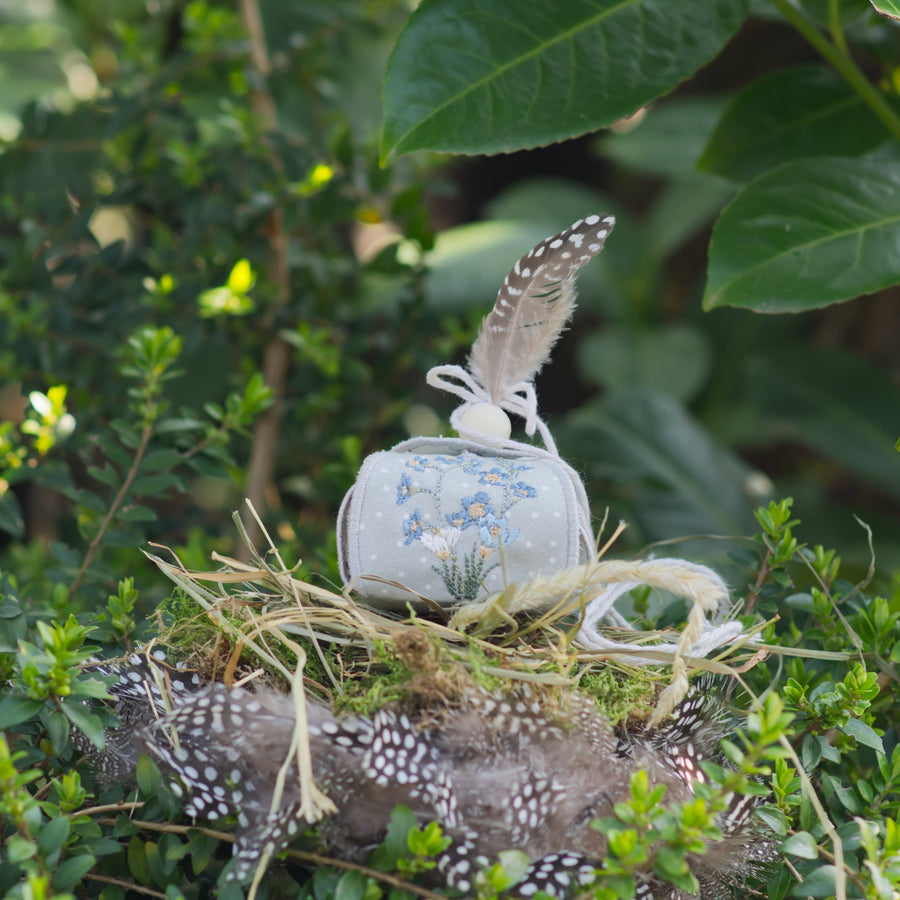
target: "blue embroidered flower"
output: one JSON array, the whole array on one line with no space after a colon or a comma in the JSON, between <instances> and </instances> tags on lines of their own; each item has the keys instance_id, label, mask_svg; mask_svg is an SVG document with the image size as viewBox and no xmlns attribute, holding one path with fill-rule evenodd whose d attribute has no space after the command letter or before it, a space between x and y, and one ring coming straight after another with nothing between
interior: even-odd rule
<instances>
[{"instance_id":1,"label":"blue embroidered flower","mask_svg":"<svg viewBox=\"0 0 900 900\"><path fill-rule=\"evenodd\" d=\"M479 472L479 483L489 485L505 485L510 481L511 473L507 470L505 471L497 467L494 467L489 470Z\"/></svg>"},{"instance_id":2,"label":"blue embroidered flower","mask_svg":"<svg viewBox=\"0 0 900 900\"><path fill-rule=\"evenodd\" d=\"M462 469L465 474L472 475L478 475L482 472L483 464L483 459L466 451L459 459L462 465Z\"/></svg>"},{"instance_id":3,"label":"blue embroidered flower","mask_svg":"<svg viewBox=\"0 0 900 900\"><path fill-rule=\"evenodd\" d=\"M505 518L488 515L479 526L479 533L481 544L486 547L497 548L501 546L508 546L516 540L519 534L519 529L510 529Z\"/></svg>"},{"instance_id":4,"label":"blue embroidered flower","mask_svg":"<svg viewBox=\"0 0 900 900\"><path fill-rule=\"evenodd\" d=\"M412 485L410 476L406 474L403 474L397 487L397 497L396 504L401 505L407 501L412 494Z\"/></svg>"},{"instance_id":5,"label":"blue embroidered flower","mask_svg":"<svg viewBox=\"0 0 900 900\"><path fill-rule=\"evenodd\" d=\"M450 526L463 529L474 524L479 524L487 516L493 516L494 508L489 495L483 491L479 491L474 496L462 497L461 510L445 515Z\"/></svg>"},{"instance_id":6,"label":"blue embroidered flower","mask_svg":"<svg viewBox=\"0 0 900 900\"><path fill-rule=\"evenodd\" d=\"M421 538L423 526L421 514L419 510L415 510L403 520L403 530L406 537L404 542L405 546L411 544L413 541Z\"/></svg>"},{"instance_id":7,"label":"blue embroidered flower","mask_svg":"<svg viewBox=\"0 0 900 900\"><path fill-rule=\"evenodd\" d=\"M510 525L509 517L519 502L537 497L540 490L519 478L534 467L510 459L486 456L466 451L458 455L440 454L411 455L405 462L406 472L401 472L395 486L397 507L405 504L415 495L419 507L402 519L403 541L408 546L415 542L435 557L437 564L431 567L443 580L451 596L460 601L473 600L484 588L485 579L500 563L497 559L503 547L515 543L521 532ZM447 513L443 502L461 480L464 484L484 487L460 499L456 509ZM424 478L412 477L412 472L427 473ZM453 487L444 478L453 475Z\"/></svg>"},{"instance_id":8,"label":"blue embroidered flower","mask_svg":"<svg viewBox=\"0 0 900 900\"><path fill-rule=\"evenodd\" d=\"M511 486L512 491L515 496L522 499L537 497L537 492L535 488L521 481Z\"/></svg>"}]
</instances>

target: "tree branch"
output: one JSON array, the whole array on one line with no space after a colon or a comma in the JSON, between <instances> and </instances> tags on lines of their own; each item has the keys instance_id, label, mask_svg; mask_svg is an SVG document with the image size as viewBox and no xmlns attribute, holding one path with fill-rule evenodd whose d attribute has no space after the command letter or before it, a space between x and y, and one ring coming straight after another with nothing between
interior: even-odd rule
<instances>
[{"instance_id":1,"label":"tree branch","mask_svg":"<svg viewBox=\"0 0 900 900\"><path fill-rule=\"evenodd\" d=\"M139 445L131 465L115 497L91 542L79 569L69 589L69 595L74 596L81 584L102 540L133 482L137 474L153 433L153 424L146 424L143 429Z\"/></svg>"},{"instance_id":2,"label":"tree branch","mask_svg":"<svg viewBox=\"0 0 900 900\"><path fill-rule=\"evenodd\" d=\"M837 71L857 93L887 129L896 139L900 140L900 118L881 93L869 80L846 51L833 43L811 22L787 0L769 0L783 16Z\"/></svg>"},{"instance_id":3,"label":"tree branch","mask_svg":"<svg viewBox=\"0 0 900 900\"><path fill-rule=\"evenodd\" d=\"M273 404L256 420L246 482L246 495L256 509L264 512L268 505L266 501L273 478L275 457L283 414L283 403L291 357L291 348L282 338L273 333L264 350L262 364L263 378L273 393ZM250 41L252 64L258 74L251 96L252 107L268 132L278 129L278 114L274 98L265 85L272 68L265 37L263 20L257 0L238 0L240 15ZM268 215L267 227L269 246L268 279L276 291L263 324L271 330L277 318L277 311L288 303L290 295L289 241L281 210L277 206ZM276 150L268 144L268 160L278 174L284 170ZM258 542L262 536L256 522L249 522L247 528L251 544ZM249 560L249 547L241 541L236 548L236 556L244 562Z\"/></svg>"}]
</instances>

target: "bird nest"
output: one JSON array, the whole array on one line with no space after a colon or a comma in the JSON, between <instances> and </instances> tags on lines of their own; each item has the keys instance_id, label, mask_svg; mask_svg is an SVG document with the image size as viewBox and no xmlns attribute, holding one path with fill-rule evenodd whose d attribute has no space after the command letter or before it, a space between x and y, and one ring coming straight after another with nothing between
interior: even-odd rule
<instances>
[{"instance_id":1,"label":"bird nest","mask_svg":"<svg viewBox=\"0 0 900 900\"><path fill-rule=\"evenodd\" d=\"M650 659L658 658L659 666L631 666L627 652L584 650L575 641L587 601L604 583L634 578L637 564L604 559L605 551L622 530L620 526L591 563L504 588L480 602L449 610L422 598L418 605L408 604L406 615L372 608L347 585L340 593L297 579L263 528L269 551L263 554L252 548L239 515L234 520L252 556L249 564L214 552L215 571L189 571L174 554L146 554L179 588L161 609L159 643L185 658L206 679L240 686L252 681L282 690L301 687L304 694L327 701L336 711L370 714L387 704L420 709L435 704L451 704L473 686L503 691L525 686L551 706L565 693L576 690L592 699L609 722L635 725L653 716L658 722L682 698L690 668L725 674L746 669L761 658L758 646L734 645L712 660L652 648L662 639L672 639L673 631L628 632L629 645L643 644ZM703 584L685 589L682 572L658 579L658 586L687 595L702 593ZM685 633L690 627L700 608L695 602Z\"/></svg>"},{"instance_id":2,"label":"bird nest","mask_svg":"<svg viewBox=\"0 0 900 900\"><path fill-rule=\"evenodd\" d=\"M170 551L157 547L148 556L178 587L159 613L159 636L142 650L163 716L144 732L151 747L180 773L197 774L173 750L192 738L178 732L204 704L226 701L221 688L178 700L172 688L188 667L206 681L252 690L265 702L279 704L281 720L291 723L269 813L277 818L283 797L290 795L294 819L311 824L329 816L354 816L327 794L328 754L316 717L328 716L338 732L342 721L374 730L385 708L396 722L413 723L411 735L427 743L429 733L490 703L497 709L526 709L565 746L611 747L616 735L653 734L653 727L683 699L692 667L726 675L748 667L763 656L759 646L734 644L716 659L694 658L689 651L710 607L709 580L680 566L667 573L665 565L607 560L603 556L619 530L588 564L504 588L480 602L448 610L426 601L408 607L405 615L372 607L348 585L340 593L297 578L263 528L268 552L254 551L239 516L234 520L250 552L250 563L213 553L215 570L191 571ZM608 583L648 583L692 599L685 628L678 632L629 632L627 650L587 651L576 641L588 602ZM270 859L283 840L251 858L255 868L249 895L254 895ZM503 743L502 726L487 717L481 726L492 741ZM227 704L259 705L252 694L231 691ZM157 665L159 648L179 659L178 669ZM636 644L656 665L633 665ZM611 751L599 755L601 767L621 757ZM214 750L205 734L201 739L206 760ZM684 781L676 779L673 789L685 793Z\"/></svg>"}]
</instances>

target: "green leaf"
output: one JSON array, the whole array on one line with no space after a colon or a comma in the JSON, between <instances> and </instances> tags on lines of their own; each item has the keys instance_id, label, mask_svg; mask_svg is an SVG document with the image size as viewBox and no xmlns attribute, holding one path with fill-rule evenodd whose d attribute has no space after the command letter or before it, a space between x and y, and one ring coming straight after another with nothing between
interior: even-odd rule
<instances>
[{"instance_id":1,"label":"green leaf","mask_svg":"<svg viewBox=\"0 0 900 900\"><path fill-rule=\"evenodd\" d=\"M860 743L873 749L879 753L884 754L884 750L882 738L868 725L860 720L851 718L839 730L848 735L852 736Z\"/></svg>"},{"instance_id":2,"label":"green leaf","mask_svg":"<svg viewBox=\"0 0 900 900\"><path fill-rule=\"evenodd\" d=\"M531 862L528 856L523 851L516 850L501 851L498 855L498 860L510 885L516 884L524 878Z\"/></svg>"},{"instance_id":3,"label":"green leaf","mask_svg":"<svg viewBox=\"0 0 900 900\"><path fill-rule=\"evenodd\" d=\"M339 873L333 870L325 868L317 868L313 875L313 897L317 900L332 900L334 888L339 877Z\"/></svg>"},{"instance_id":4,"label":"green leaf","mask_svg":"<svg viewBox=\"0 0 900 900\"><path fill-rule=\"evenodd\" d=\"M227 279L226 286L233 294L244 294L252 288L255 281L255 276L247 259L241 259L233 267Z\"/></svg>"},{"instance_id":5,"label":"green leaf","mask_svg":"<svg viewBox=\"0 0 900 900\"><path fill-rule=\"evenodd\" d=\"M143 459L141 463L141 471L146 472L156 470L166 470L176 466L184 461L184 455L176 450L166 449L153 451L147 454Z\"/></svg>"},{"instance_id":6,"label":"green leaf","mask_svg":"<svg viewBox=\"0 0 900 900\"><path fill-rule=\"evenodd\" d=\"M89 697L99 699L109 699L110 695L109 690L102 680L96 678L79 678L72 686L72 696L82 698Z\"/></svg>"},{"instance_id":7,"label":"green leaf","mask_svg":"<svg viewBox=\"0 0 900 900\"><path fill-rule=\"evenodd\" d=\"M809 832L802 831L793 835L783 842L782 848L782 852L806 859L816 859L818 856L818 848L815 840Z\"/></svg>"},{"instance_id":8,"label":"green leaf","mask_svg":"<svg viewBox=\"0 0 900 900\"><path fill-rule=\"evenodd\" d=\"M831 865L822 865L817 868L801 883L796 885L792 892L792 896L807 897L829 897L834 895L835 887L835 867Z\"/></svg>"},{"instance_id":9,"label":"green leaf","mask_svg":"<svg viewBox=\"0 0 900 900\"><path fill-rule=\"evenodd\" d=\"M708 339L697 329L685 324L676 324L664 327L639 329L609 326L602 332L593 334L579 343L577 353L579 372L586 381L610 388L641 387L653 388L668 393L680 400L690 400L704 384L712 361L712 354Z\"/></svg>"},{"instance_id":10,"label":"green leaf","mask_svg":"<svg viewBox=\"0 0 900 900\"><path fill-rule=\"evenodd\" d=\"M31 858L36 855L38 851L38 847L36 842L14 834L9 840L6 846L6 854L7 858L10 863L17 864Z\"/></svg>"},{"instance_id":11,"label":"green leaf","mask_svg":"<svg viewBox=\"0 0 900 900\"><path fill-rule=\"evenodd\" d=\"M900 468L893 445L896 434L896 409L900 408L900 391L883 373L848 355L837 351L805 348L792 343L788 351L774 346L764 359L754 361L749 370L750 399L758 409L765 411L774 437L798 442L845 466L878 491L900 500Z\"/></svg>"},{"instance_id":12,"label":"green leaf","mask_svg":"<svg viewBox=\"0 0 900 900\"><path fill-rule=\"evenodd\" d=\"M803 740L802 747L802 760L804 768L811 772L822 758L839 764L841 759L839 751L828 742L827 738L822 735L806 735Z\"/></svg>"},{"instance_id":13,"label":"green leaf","mask_svg":"<svg viewBox=\"0 0 900 900\"><path fill-rule=\"evenodd\" d=\"M244 900L245 896L244 891L240 885L233 881L227 881L223 884L217 885L216 894L219 900ZM303 895L305 898L309 896L309 893Z\"/></svg>"},{"instance_id":14,"label":"green leaf","mask_svg":"<svg viewBox=\"0 0 900 900\"><path fill-rule=\"evenodd\" d=\"M5 532L17 539L23 538L25 534L24 520L20 506L16 497L10 490L0 496L0 530Z\"/></svg>"},{"instance_id":15,"label":"green leaf","mask_svg":"<svg viewBox=\"0 0 900 900\"><path fill-rule=\"evenodd\" d=\"M339 880L334 891L334 900L361 900L365 897L367 885L367 877L357 870L351 870L344 873Z\"/></svg>"},{"instance_id":16,"label":"green leaf","mask_svg":"<svg viewBox=\"0 0 900 900\"><path fill-rule=\"evenodd\" d=\"M147 863L147 857L144 842L137 836L133 836L129 843L127 853L128 868L135 879L140 883L145 885L149 885L151 881L151 876L149 867Z\"/></svg>"},{"instance_id":17,"label":"green leaf","mask_svg":"<svg viewBox=\"0 0 900 900\"><path fill-rule=\"evenodd\" d=\"M168 877L176 868L176 864L189 852L189 846L188 842L182 842L179 836L172 834L163 834L160 838L158 845L158 851L160 860L163 870Z\"/></svg>"},{"instance_id":18,"label":"green leaf","mask_svg":"<svg viewBox=\"0 0 900 900\"><path fill-rule=\"evenodd\" d=\"M621 516L625 502L630 506L629 514L651 540L706 533L739 534L752 529L752 516L745 488L750 473L746 466L726 449L716 444L696 421L671 397L652 390L627 389L610 392L601 402L586 404L569 417L559 432L559 442L566 458L586 467L594 483L602 479L611 485L617 499L616 514Z\"/></svg>"},{"instance_id":19,"label":"green leaf","mask_svg":"<svg viewBox=\"0 0 900 900\"><path fill-rule=\"evenodd\" d=\"M156 513L151 509L144 506L137 505L121 509L118 513L118 519L123 522L131 523L150 522L156 521L158 517ZM159 476L169 482L169 476Z\"/></svg>"},{"instance_id":20,"label":"green leaf","mask_svg":"<svg viewBox=\"0 0 900 900\"><path fill-rule=\"evenodd\" d=\"M142 793L148 796L152 796L156 790L159 782L160 775L159 770L153 761L146 755L142 755L139 760L136 769L136 778L138 786Z\"/></svg>"},{"instance_id":21,"label":"green leaf","mask_svg":"<svg viewBox=\"0 0 900 900\"><path fill-rule=\"evenodd\" d=\"M840 777L822 773L820 777L824 793L829 802L833 805L835 798L846 809L854 815L862 815L862 810L858 795L853 788L843 784Z\"/></svg>"},{"instance_id":22,"label":"green leaf","mask_svg":"<svg viewBox=\"0 0 900 900\"><path fill-rule=\"evenodd\" d=\"M714 229L709 256L708 281L703 303L707 310L723 306L736 306L762 312L795 312L822 307L900 283L895 250L900 242L900 163L832 158L798 160L781 166L750 183L723 212Z\"/></svg>"},{"instance_id":23,"label":"green leaf","mask_svg":"<svg viewBox=\"0 0 900 900\"><path fill-rule=\"evenodd\" d=\"M722 112L724 104L720 98L692 97L662 101L648 110L641 121L622 133L608 133L597 140L596 147L600 154L632 169L665 177L676 177L694 173L699 158Z\"/></svg>"},{"instance_id":24,"label":"green leaf","mask_svg":"<svg viewBox=\"0 0 900 900\"><path fill-rule=\"evenodd\" d=\"M718 53L748 15L744 0L550 0L423 0L401 33L388 64L384 94L385 122L382 144L382 159L422 149L467 153L497 153L548 144L606 126L675 87Z\"/></svg>"},{"instance_id":25,"label":"green leaf","mask_svg":"<svg viewBox=\"0 0 900 900\"><path fill-rule=\"evenodd\" d=\"M396 806L392 812L391 817L383 843L373 851L369 861L370 865L383 871L394 871L398 859L408 857L408 834L417 824L415 816L409 808L401 804Z\"/></svg>"},{"instance_id":26,"label":"green leaf","mask_svg":"<svg viewBox=\"0 0 900 900\"><path fill-rule=\"evenodd\" d=\"M43 701L20 696L11 695L0 700L0 730L6 730L11 729L39 713L43 706Z\"/></svg>"},{"instance_id":27,"label":"green leaf","mask_svg":"<svg viewBox=\"0 0 900 900\"><path fill-rule=\"evenodd\" d=\"M116 817L113 834L117 837L121 837L132 836L138 833L138 829L128 817L124 815L120 815Z\"/></svg>"},{"instance_id":28,"label":"green leaf","mask_svg":"<svg viewBox=\"0 0 900 900\"><path fill-rule=\"evenodd\" d=\"M62 711L71 723L83 733L97 748L102 750L105 746L104 727L99 717L89 711L87 706L77 702L67 702L62 705Z\"/></svg>"},{"instance_id":29,"label":"green leaf","mask_svg":"<svg viewBox=\"0 0 900 900\"><path fill-rule=\"evenodd\" d=\"M756 811L757 817L761 819L775 835L784 836L787 832L789 824L787 819L783 812L773 807L762 807Z\"/></svg>"},{"instance_id":30,"label":"green leaf","mask_svg":"<svg viewBox=\"0 0 900 900\"><path fill-rule=\"evenodd\" d=\"M118 470L108 464L103 466L92 466L88 467L88 472L92 478L109 487L114 487L118 488L122 480L122 476Z\"/></svg>"},{"instance_id":31,"label":"green leaf","mask_svg":"<svg viewBox=\"0 0 900 900\"><path fill-rule=\"evenodd\" d=\"M655 275L662 260L691 240L701 229L705 230L734 195L734 186L723 179L694 173L680 176L664 185L648 214L641 236L653 265L643 278L651 278ZM634 279L634 271L628 273L629 279Z\"/></svg>"},{"instance_id":32,"label":"green leaf","mask_svg":"<svg viewBox=\"0 0 900 900\"><path fill-rule=\"evenodd\" d=\"M64 715L48 705L40 712L40 719L46 730L54 753L61 753L69 736L69 723Z\"/></svg>"},{"instance_id":33,"label":"green leaf","mask_svg":"<svg viewBox=\"0 0 900 900\"><path fill-rule=\"evenodd\" d=\"M188 845L188 855L194 875L199 875L206 867L219 845L217 840L199 832L188 832L190 839Z\"/></svg>"},{"instance_id":34,"label":"green leaf","mask_svg":"<svg viewBox=\"0 0 900 900\"><path fill-rule=\"evenodd\" d=\"M128 494L132 497L158 497L173 489L185 491L187 486L180 477L172 473L158 473L136 477Z\"/></svg>"},{"instance_id":35,"label":"green leaf","mask_svg":"<svg viewBox=\"0 0 900 900\"><path fill-rule=\"evenodd\" d=\"M70 821L67 816L61 815L46 823L41 829L37 837L37 842L40 853L47 861L51 865L55 864L56 859L50 859L50 857L57 857L69 836L71 829Z\"/></svg>"},{"instance_id":36,"label":"green leaf","mask_svg":"<svg viewBox=\"0 0 900 900\"><path fill-rule=\"evenodd\" d=\"M157 842L147 841L144 846L145 850L147 866L151 876L152 881L157 885L161 887L165 886L168 881L167 874L163 859L161 857L159 845Z\"/></svg>"},{"instance_id":37,"label":"green leaf","mask_svg":"<svg viewBox=\"0 0 900 900\"><path fill-rule=\"evenodd\" d=\"M900 4L895 0L869 0L874 9L881 15L894 20L900 20Z\"/></svg>"},{"instance_id":38,"label":"green leaf","mask_svg":"<svg viewBox=\"0 0 900 900\"><path fill-rule=\"evenodd\" d=\"M782 69L761 78L735 98L725 111L698 163L701 170L744 182L784 162L805 157L834 156L849 157L860 156L887 140L890 135L859 96L832 70L823 66L805 65Z\"/></svg>"}]
</instances>

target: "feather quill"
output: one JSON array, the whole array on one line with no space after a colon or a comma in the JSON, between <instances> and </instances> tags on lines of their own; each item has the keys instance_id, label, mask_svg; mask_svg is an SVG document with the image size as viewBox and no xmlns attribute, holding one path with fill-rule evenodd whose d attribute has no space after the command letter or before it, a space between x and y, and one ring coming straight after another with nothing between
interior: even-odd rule
<instances>
[{"instance_id":1,"label":"feather quill","mask_svg":"<svg viewBox=\"0 0 900 900\"><path fill-rule=\"evenodd\" d=\"M613 216L592 215L579 220L566 230L542 241L517 262L504 280L492 310L484 319L470 356L469 369L496 404L522 382L530 382L546 361L574 311L576 295L575 282L578 271L600 252L615 223Z\"/></svg>"}]
</instances>

